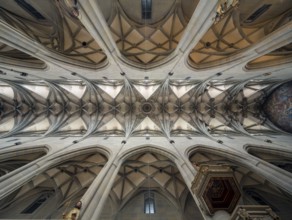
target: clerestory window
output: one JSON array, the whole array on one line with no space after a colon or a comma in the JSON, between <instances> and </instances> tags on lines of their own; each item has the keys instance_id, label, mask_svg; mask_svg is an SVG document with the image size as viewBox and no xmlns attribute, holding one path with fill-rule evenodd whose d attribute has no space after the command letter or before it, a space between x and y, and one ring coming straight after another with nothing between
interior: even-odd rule
<instances>
[{"instance_id":1,"label":"clerestory window","mask_svg":"<svg viewBox=\"0 0 292 220\"><path fill-rule=\"evenodd\" d=\"M155 206L154 193L152 192L146 192L144 195L144 213L147 214L155 214Z\"/></svg>"},{"instance_id":2,"label":"clerestory window","mask_svg":"<svg viewBox=\"0 0 292 220\"><path fill-rule=\"evenodd\" d=\"M142 19L151 19L152 13L152 0L141 0L142 12Z\"/></svg>"},{"instance_id":3,"label":"clerestory window","mask_svg":"<svg viewBox=\"0 0 292 220\"><path fill-rule=\"evenodd\" d=\"M50 196L50 194L45 194L43 195L42 195L39 197L32 203L20 213L24 214L31 214L37 210Z\"/></svg>"}]
</instances>

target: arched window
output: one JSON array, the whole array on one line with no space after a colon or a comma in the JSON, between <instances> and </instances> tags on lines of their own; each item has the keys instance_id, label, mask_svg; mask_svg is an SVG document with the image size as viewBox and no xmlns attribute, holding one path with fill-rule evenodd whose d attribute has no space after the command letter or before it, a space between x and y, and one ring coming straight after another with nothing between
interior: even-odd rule
<instances>
[{"instance_id":1,"label":"arched window","mask_svg":"<svg viewBox=\"0 0 292 220\"><path fill-rule=\"evenodd\" d=\"M151 19L152 5L152 0L141 0L142 10L142 19Z\"/></svg>"},{"instance_id":2,"label":"arched window","mask_svg":"<svg viewBox=\"0 0 292 220\"><path fill-rule=\"evenodd\" d=\"M292 173L292 162L290 161L284 162L286 161L274 161L276 162L271 162L271 164L272 164L279 167L280 168L285 170L291 173Z\"/></svg>"},{"instance_id":3,"label":"arched window","mask_svg":"<svg viewBox=\"0 0 292 220\"><path fill-rule=\"evenodd\" d=\"M243 191L258 204L261 205L265 205L270 206L273 210L273 211L277 212L278 210L277 208L272 205L266 200L258 193L256 192L252 189L248 189Z\"/></svg>"},{"instance_id":4,"label":"arched window","mask_svg":"<svg viewBox=\"0 0 292 220\"><path fill-rule=\"evenodd\" d=\"M280 151L276 149L271 149L267 147L252 146L248 146L246 149L248 153L254 156L272 164L282 169L291 173L292 173L292 156L291 152L280 150L282 151Z\"/></svg>"},{"instance_id":5,"label":"arched window","mask_svg":"<svg viewBox=\"0 0 292 220\"><path fill-rule=\"evenodd\" d=\"M20 213L27 214L31 214L39 208L52 194L53 193L47 193L45 194L44 194L39 197L26 208Z\"/></svg>"},{"instance_id":6,"label":"arched window","mask_svg":"<svg viewBox=\"0 0 292 220\"><path fill-rule=\"evenodd\" d=\"M147 214L155 214L155 206L154 193L152 192L146 192L144 195L144 213Z\"/></svg>"}]
</instances>

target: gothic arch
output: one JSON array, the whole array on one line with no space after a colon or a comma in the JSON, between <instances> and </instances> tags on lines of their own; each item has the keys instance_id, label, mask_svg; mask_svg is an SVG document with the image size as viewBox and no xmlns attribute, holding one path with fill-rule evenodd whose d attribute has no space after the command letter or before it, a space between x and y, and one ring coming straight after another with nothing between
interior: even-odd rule
<instances>
[{"instance_id":1,"label":"gothic arch","mask_svg":"<svg viewBox=\"0 0 292 220\"><path fill-rule=\"evenodd\" d=\"M23 218L39 218L44 216L51 218L61 217L62 213L69 207L71 207L80 199L92 182L98 175L108 160L108 155L104 149L96 147L92 147L82 150L76 150L57 155L52 164L44 169L44 171L34 177L14 192L1 201L1 205L0 216L5 218L7 213L10 213L10 217ZM50 191L51 196L49 196L40 207L42 214L40 217L38 209L34 210L30 213L25 213L26 207L23 207L33 202L40 196ZM14 213L8 211L11 209L18 210Z\"/></svg>"},{"instance_id":2,"label":"gothic arch","mask_svg":"<svg viewBox=\"0 0 292 220\"><path fill-rule=\"evenodd\" d=\"M62 152L62 151L55 154L54 153L53 160L53 164L49 165L51 166L60 163L73 157L75 157L79 155L94 153L94 152L102 154L109 160L112 155L112 151L107 147L100 145L91 145L87 146L81 148L83 149L78 148L72 149L66 152Z\"/></svg>"},{"instance_id":3,"label":"gothic arch","mask_svg":"<svg viewBox=\"0 0 292 220\"><path fill-rule=\"evenodd\" d=\"M0 57L1 59L0 64L9 65L14 68L17 67L24 69L35 70L44 70L48 67L47 66L45 62L39 59L20 50L10 46L0 41Z\"/></svg>"},{"instance_id":4,"label":"gothic arch","mask_svg":"<svg viewBox=\"0 0 292 220\"><path fill-rule=\"evenodd\" d=\"M217 154L218 156L225 157L230 160L234 162L240 163L242 165L246 164L244 162L246 158L242 155L237 154L229 150L217 148L215 150L215 146L200 145L196 145L194 146L190 146L186 151L186 153L185 153L189 160L190 160L190 157L197 152L204 152L213 154Z\"/></svg>"},{"instance_id":5,"label":"gothic arch","mask_svg":"<svg viewBox=\"0 0 292 220\"><path fill-rule=\"evenodd\" d=\"M33 147L16 149L8 151L3 150L0 155L0 177L5 175L33 161L37 160L42 157L48 154L49 149L45 146L35 146Z\"/></svg>"},{"instance_id":6,"label":"gothic arch","mask_svg":"<svg viewBox=\"0 0 292 220\"><path fill-rule=\"evenodd\" d=\"M168 158L173 161L173 162L177 160L177 156L173 153L165 149L164 149L157 145L152 145L146 144L148 145L142 145L135 147L123 152L119 158L120 161L123 162L127 160L128 158L137 154L142 153L148 151L154 152L155 153L160 154Z\"/></svg>"},{"instance_id":7,"label":"gothic arch","mask_svg":"<svg viewBox=\"0 0 292 220\"><path fill-rule=\"evenodd\" d=\"M135 219L133 218L128 218L133 215L139 216L139 219L144 220L151 218L151 214L149 215L143 213L145 208L145 202L146 202L144 197L149 193L152 193L154 197L154 210L150 211L154 211L155 217L160 216L160 220L161 219L168 219L171 217L177 219L181 219L182 213L183 210L180 207L180 206L179 202L172 199L164 192L160 190L155 189L150 191L147 189L141 189L123 206L116 218L116 220L119 219ZM140 207L139 211L133 210L133 207L134 203L136 207ZM133 213L130 213L130 209L131 211ZM162 216L165 218L161 218Z\"/></svg>"},{"instance_id":8,"label":"gothic arch","mask_svg":"<svg viewBox=\"0 0 292 220\"><path fill-rule=\"evenodd\" d=\"M246 151L253 156L258 158L269 163L278 167L288 172L292 173L292 152L290 151L281 149L281 151L278 150L280 149L263 146L259 146L249 145L245 147Z\"/></svg>"},{"instance_id":9,"label":"gothic arch","mask_svg":"<svg viewBox=\"0 0 292 220\"><path fill-rule=\"evenodd\" d=\"M223 4L218 6L217 13L215 17L213 25L206 32L189 54L188 60L188 64L195 69L210 69L222 66L233 61L237 61L244 57L247 51L257 47L257 44L278 32L282 31L282 27L289 23L289 19L291 12L291 2L287 1L287 8L283 8L279 11L279 6L272 1L268 4L264 1L259 1L253 5L249 5L249 1L243 0L242 1L234 0L229 2L225 5ZM256 13L260 14L254 19L253 14L257 14ZM263 13L268 9L270 13ZM262 10L262 14L257 12Z\"/></svg>"},{"instance_id":10,"label":"gothic arch","mask_svg":"<svg viewBox=\"0 0 292 220\"><path fill-rule=\"evenodd\" d=\"M281 66L283 67L284 65L291 66L292 54L292 43L290 43L276 49L266 54L256 58L250 61L246 64L245 68L247 71L256 70L274 67Z\"/></svg>"},{"instance_id":11,"label":"gothic arch","mask_svg":"<svg viewBox=\"0 0 292 220\"><path fill-rule=\"evenodd\" d=\"M139 198L141 203L141 195L145 192L151 191L155 194L158 193L160 198L164 197L174 207L178 208L181 216L184 214L184 208L189 200L185 199L186 194L190 193L179 170L175 161L177 161L177 157L172 153L155 146L139 146L134 149L130 149L123 154L121 156L119 160L121 162L121 166L119 170L118 175L113 185L110 193L111 197L119 206L118 211L122 211L126 207L136 198ZM195 215L202 216L198 211ZM143 211L140 217L143 217Z\"/></svg>"},{"instance_id":12,"label":"gothic arch","mask_svg":"<svg viewBox=\"0 0 292 220\"><path fill-rule=\"evenodd\" d=\"M107 57L99 45L83 25L78 18L79 14L75 4L69 1L55 1L39 4L35 2L17 1L2 4L0 9L1 13L0 19L5 27L9 25L18 30L14 34L13 38L24 38L31 43L34 42L33 48L34 47L41 51L41 55L45 51L46 57L51 59L51 58L73 66L91 69L96 69L104 67L107 63ZM10 39L6 36L8 41Z\"/></svg>"},{"instance_id":13,"label":"gothic arch","mask_svg":"<svg viewBox=\"0 0 292 220\"><path fill-rule=\"evenodd\" d=\"M176 49L183 35L185 34L184 31L192 15L196 8L199 1L180 0L164 1L158 1L154 0L146 2L150 4L151 14L152 14L151 18L142 19L141 13L135 13L141 10L143 3L139 1L110 1L111 7L108 5L105 6L99 2L104 18L107 23L111 36L110 36L116 43L114 46L117 51L118 58L127 65L138 68L152 68L163 65L170 62L177 54L177 50Z\"/></svg>"}]
</instances>

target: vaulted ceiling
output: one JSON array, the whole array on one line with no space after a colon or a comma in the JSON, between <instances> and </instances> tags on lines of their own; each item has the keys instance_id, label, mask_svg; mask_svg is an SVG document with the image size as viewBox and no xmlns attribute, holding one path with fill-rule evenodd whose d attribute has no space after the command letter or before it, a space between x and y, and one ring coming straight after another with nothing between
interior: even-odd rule
<instances>
[{"instance_id":1,"label":"vaulted ceiling","mask_svg":"<svg viewBox=\"0 0 292 220\"><path fill-rule=\"evenodd\" d=\"M40 3L33 1L15 0L17 1L2 1L0 9L1 13L0 17L2 21L6 23L34 41L39 43L49 50L55 53L59 59L64 59L71 63L75 63L85 67L97 68L106 60L106 56L103 52L98 44L84 27L78 18L78 11L74 11L66 1L48 1ZM4 47L1 51L6 51Z\"/></svg>"},{"instance_id":2,"label":"vaulted ceiling","mask_svg":"<svg viewBox=\"0 0 292 220\"><path fill-rule=\"evenodd\" d=\"M153 152L147 152L132 157L127 159L121 168L116 178L115 182L113 186L111 195L113 199L114 199L121 203L121 208L127 203L129 199L133 197L133 195L137 194L141 188L145 189L150 188L155 189L163 193L165 193L167 198L170 198L174 201L178 201L181 199L182 195L187 188L184 182L180 173L174 163L167 158L161 155L157 154Z\"/></svg>"},{"instance_id":3,"label":"vaulted ceiling","mask_svg":"<svg viewBox=\"0 0 292 220\"><path fill-rule=\"evenodd\" d=\"M84 193L99 173L108 160L103 154L96 152L85 153L80 153L80 155L64 161L52 167L48 167L44 172L32 179L0 202L0 209L4 208L13 209L12 203L23 201L41 192L43 193L47 192L49 196L59 197L58 204L55 204L56 212L62 212L69 206L71 207ZM39 154L27 154L28 158L25 160L33 159ZM2 161L3 164L8 166L9 162Z\"/></svg>"},{"instance_id":4,"label":"vaulted ceiling","mask_svg":"<svg viewBox=\"0 0 292 220\"><path fill-rule=\"evenodd\" d=\"M58 0L41 3L30 0L1 1L0 10L0 25L4 28L0 40L0 53L2 66L0 91L1 137L24 135L48 136L53 135L75 135L84 138L97 135L110 136L123 136L127 139L132 136L163 136L170 140L174 136L184 136L203 135L212 139L216 136L228 133L250 135L258 133L283 132L279 123L273 121L279 128L272 124L269 115L262 107L273 90L282 82L281 78L274 77L274 72L267 72L267 67L277 66L281 71L281 65L290 65L291 55L291 41L287 36L290 25L292 5L290 1L258 0L252 4L246 0L236 0L220 1L216 4L207 4L202 1L178 0L146 0L136 1L132 0L88 1ZM245 59L246 55L238 55L247 52L270 37L274 39L278 34L284 39L279 45L275 45L264 54L258 52L243 62L245 69L265 69L237 78L237 72L227 78L222 67ZM134 72L144 70L147 76L152 67L161 70L161 74L137 78L128 77ZM9 41L9 33L21 37L18 41ZM120 76L116 78L109 78L113 71ZM204 15L202 7L212 13ZM35 48L35 54L28 50L30 46ZM200 71L207 69L206 76ZM187 77L183 77L185 73L192 74ZM239 69L240 74L244 73L244 69ZM205 20L198 15L207 16ZM173 74L178 77L172 80ZM174 60L173 67L170 60ZM44 74L47 70L51 74Z\"/></svg>"},{"instance_id":5,"label":"vaulted ceiling","mask_svg":"<svg viewBox=\"0 0 292 220\"><path fill-rule=\"evenodd\" d=\"M219 14L223 9L224 15L216 17L214 23L205 34L191 52L189 57L192 65L196 68L207 68L211 66L221 65L234 59L234 55L244 50L265 38L286 24L291 20L292 10L291 12L292 2L288 0L286 1L256 1L251 3L250 1L232 1L237 3L229 7L229 5L223 7L219 7ZM249 63L248 66L251 65L255 68L255 63L266 62L276 59L275 62L279 63L279 59L285 59L286 55L291 55L291 47L288 45L270 53L267 55Z\"/></svg>"},{"instance_id":6,"label":"vaulted ceiling","mask_svg":"<svg viewBox=\"0 0 292 220\"><path fill-rule=\"evenodd\" d=\"M144 65L155 63L162 60L174 52L188 23L190 14L194 11L198 1L156 0L148 1L152 8L151 13L151 17L148 19L141 18L141 7L142 1L120 0L122 1L112 0L110 4L112 7L110 12L103 10L104 14L113 37L121 53L128 59L134 62ZM102 8L103 2L99 1ZM184 11L188 9L188 13Z\"/></svg>"},{"instance_id":7,"label":"vaulted ceiling","mask_svg":"<svg viewBox=\"0 0 292 220\"><path fill-rule=\"evenodd\" d=\"M38 139L60 136L60 140L74 138L74 144L91 137L100 137L106 141L108 137L122 137L113 140L122 140L122 147L130 137L144 137L148 140L158 137L166 138L178 152L174 143L182 136L194 141L199 136L223 144L222 137L247 136L252 140L265 138L269 135L292 133L291 127L288 123L292 116L289 92L291 88L292 56L292 0L217 0L55 0L46 1L24 0L0 0L0 138L11 138L11 144L18 145L23 143L16 138ZM176 165L167 157L148 150L124 159L109 195L122 207L134 196L147 188L155 189L174 202L181 201L188 189ZM48 167L0 203L0 209L18 200L23 200L35 193L55 190L62 199L62 204L56 204L59 211L71 205L81 197L106 163L107 159L102 153L93 152L80 155ZM271 186L267 180L237 163L213 152L195 151L189 158L196 170L200 165L226 163L234 169L235 178L241 186L248 188L267 187L282 195L281 189ZM32 153L1 160L0 176L44 155L40 152ZM285 166L289 169L290 159Z\"/></svg>"},{"instance_id":8,"label":"vaulted ceiling","mask_svg":"<svg viewBox=\"0 0 292 220\"><path fill-rule=\"evenodd\" d=\"M15 31L42 46L42 48L51 52L50 58L65 62L77 67L96 70L104 67L111 63L127 65L141 69L158 68L166 64L171 66L171 60L176 59L183 53L188 67L196 71L210 68L219 67L228 63L235 62L240 58L239 54L247 52L262 41L271 36L276 36L289 26L291 19L291 0L256 0L252 4L247 0L219 0L217 6L213 3L208 5L213 6L211 17L206 20L206 27L201 19L202 9L211 10L199 0L151 0L147 1L125 0L113 0L105 1L97 0L85 1L61 0L49 1L41 4L31 0L14 0L12 1L2 1L0 7L0 18L2 25L8 25ZM286 40L273 49L250 60L246 64L246 69L256 69L290 63L291 59L291 40ZM45 68L37 58L32 58L31 54L24 56L17 48L11 49L11 45L7 45L3 42L0 46L0 55L18 59L23 56L31 63L31 67L39 65ZM147 11L149 17L143 17Z\"/></svg>"},{"instance_id":9,"label":"vaulted ceiling","mask_svg":"<svg viewBox=\"0 0 292 220\"><path fill-rule=\"evenodd\" d=\"M216 80L216 75L201 82L186 80L175 81L167 78L163 81L145 80L128 80L126 77L124 81L115 80L110 82L106 80L94 82L89 81L83 77L77 75L80 79L78 83L74 82L70 84L67 82L59 83L52 81L37 81L26 83L2 80L0 98L0 121L2 125L0 129L1 137L6 137L18 135L37 135L41 136L62 135L75 135L85 137L98 135L107 136L123 136L127 139L132 136L164 136L170 140L172 136L182 136L205 135L211 138L215 135L228 133L250 135L260 132L267 133L282 132L271 123L262 108L270 94L281 82L271 80L262 82L261 80L245 81L226 81Z\"/></svg>"}]
</instances>

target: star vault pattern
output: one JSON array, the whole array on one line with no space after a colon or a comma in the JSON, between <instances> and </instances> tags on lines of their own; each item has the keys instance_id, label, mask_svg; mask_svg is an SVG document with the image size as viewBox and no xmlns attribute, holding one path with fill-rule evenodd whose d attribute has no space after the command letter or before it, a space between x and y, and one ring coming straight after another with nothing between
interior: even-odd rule
<instances>
[{"instance_id":1,"label":"star vault pattern","mask_svg":"<svg viewBox=\"0 0 292 220\"><path fill-rule=\"evenodd\" d=\"M264 75L244 81L228 81L216 80L217 74L203 81L179 80L172 80L168 77L164 80L159 81L151 80L129 80L125 75L124 80L104 80L93 82L76 73L72 73L78 80L68 82L61 82L42 80L23 83L2 79L1 84L0 108L1 116L1 138L18 135L52 136L67 135L75 135L83 139L90 136L124 136L126 140L132 136L163 136L170 140L172 136L189 136L204 135L215 140L219 134L238 133L248 135L256 133L273 133L282 131L272 124L265 115L261 107L271 92L280 83L272 80L262 80Z\"/></svg>"}]
</instances>

